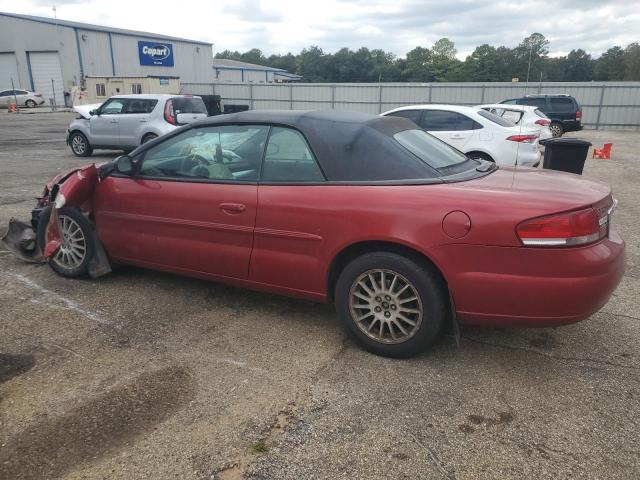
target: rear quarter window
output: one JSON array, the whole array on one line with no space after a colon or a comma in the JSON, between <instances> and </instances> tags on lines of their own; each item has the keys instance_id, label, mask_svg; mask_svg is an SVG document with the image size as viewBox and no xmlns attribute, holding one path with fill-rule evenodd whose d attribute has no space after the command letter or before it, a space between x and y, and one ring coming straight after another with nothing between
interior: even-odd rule
<instances>
[{"instance_id":1,"label":"rear quarter window","mask_svg":"<svg viewBox=\"0 0 640 480\"><path fill-rule=\"evenodd\" d=\"M576 111L577 107L573 100L574 99L563 97L552 97L549 99L550 103L550 107L551 111L556 112L570 113Z\"/></svg>"},{"instance_id":2,"label":"rear quarter window","mask_svg":"<svg viewBox=\"0 0 640 480\"><path fill-rule=\"evenodd\" d=\"M484 110L478 110L478 114L484 118L490 121L503 127L511 127L515 126L515 123L507 119L491 113Z\"/></svg>"},{"instance_id":3,"label":"rear quarter window","mask_svg":"<svg viewBox=\"0 0 640 480\"><path fill-rule=\"evenodd\" d=\"M207 112L206 107L203 102L201 98L191 97L172 97L173 104L173 108L176 115L182 113L199 113L206 114Z\"/></svg>"}]
</instances>

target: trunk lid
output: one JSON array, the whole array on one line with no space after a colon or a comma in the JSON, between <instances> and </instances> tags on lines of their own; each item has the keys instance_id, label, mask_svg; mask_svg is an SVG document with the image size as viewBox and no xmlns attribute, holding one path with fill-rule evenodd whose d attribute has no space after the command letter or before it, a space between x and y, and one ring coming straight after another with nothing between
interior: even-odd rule
<instances>
[{"instance_id":1,"label":"trunk lid","mask_svg":"<svg viewBox=\"0 0 640 480\"><path fill-rule=\"evenodd\" d=\"M447 185L464 190L464 194L457 193L453 199L458 209L467 213L471 219L471 223L480 227L472 230L472 234L465 238L465 243L506 246L522 246L516 234L516 226L526 220L548 215L591 207L601 213L609 209L613 203L610 187L604 183L568 173L524 167L507 168L501 168L483 177ZM488 224L492 228L485 228Z\"/></svg>"},{"instance_id":2,"label":"trunk lid","mask_svg":"<svg viewBox=\"0 0 640 480\"><path fill-rule=\"evenodd\" d=\"M540 206L544 214L573 209L589 205L595 205L611 194L611 189L607 184L578 175L550 170L543 170L535 168L519 167L515 168L503 167L486 176L466 183L466 187L479 190L491 194L499 196L508 192L513 200L520 202L524 200Z\"/></svg>"}]
</instances>

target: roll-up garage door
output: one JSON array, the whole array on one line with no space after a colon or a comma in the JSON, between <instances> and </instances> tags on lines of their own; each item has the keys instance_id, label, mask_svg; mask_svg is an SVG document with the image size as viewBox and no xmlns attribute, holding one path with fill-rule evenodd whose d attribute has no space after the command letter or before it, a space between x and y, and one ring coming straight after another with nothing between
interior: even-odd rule
<instances>
[{"instance_id":1,"label":"roll-up garage door","mask_svg":"<svg viewBox=\"0 0 640 480\"><path fill-rule=\"evenodd\" d=\"M0 90L12 89L12 80L15 88L23 88L27 85L22 86L20 80L19 81L16 57L14 53L0 53Z\"/></svg>"},{"instance_id":2,"label":"roll-up garage door","mask_svg":"<svg viewBox=\"0 0 640 480\"><path fill-rule=\"evenodd\" d=\"M49 99L54 98L54 94L58 106L64 106L63 83L59 57L57 52L29 52L29 58L31 69L31 73L33 80L33 86L35 91L42 94L47 106L49 103Z\"/></svg>"}]
</instances>

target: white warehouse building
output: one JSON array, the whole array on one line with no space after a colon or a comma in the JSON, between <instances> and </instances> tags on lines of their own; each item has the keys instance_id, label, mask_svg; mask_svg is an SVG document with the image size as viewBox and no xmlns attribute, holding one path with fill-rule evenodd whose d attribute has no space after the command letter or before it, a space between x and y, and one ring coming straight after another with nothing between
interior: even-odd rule
<instances>
[{"instance_id":1,"label":"white warehouse building","mask_svg":"<svg viewBox=\"0 0 640 480\"><path fill-rule=\"evenodd\" d=\"M109 77L145 77L157 80L159 84L166 84L168 78L179 78L182 83L207 83L212 81L212 44L198 41L143 32L87 24L56 19L0 12L0 90L10 89L13 85L17 88L36 91L42 94L47 102L53 97L58 105L67 104L72 87L82 87L85 78L90 76Z\"/></svg>"}]
</instances>

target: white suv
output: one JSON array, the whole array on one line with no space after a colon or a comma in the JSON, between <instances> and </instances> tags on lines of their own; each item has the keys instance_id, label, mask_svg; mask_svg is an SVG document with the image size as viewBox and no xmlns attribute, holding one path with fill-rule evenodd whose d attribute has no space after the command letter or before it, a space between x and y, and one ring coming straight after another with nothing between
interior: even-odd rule
<instances>
[{"instance_id":1,"label":"white suv","mask_svg":"<svg viewBox=\"0 0 640 480\"><path fill-rule=\"evenodd\" d=\"M552 138L552 133L550 129L551 120L540 110L535 106L500 104L487 104L485 105L478 105L476 108L482 109L508 120L517 125L521 125L525 128L538 131L540 140Z\"/></svg>"},{"instance_id":2,"label":"white suv","mask_svg":"<svg viewBox=\"0 0 640 480\"><path fill-rule=\"evenodd\" d=\"M538 131L517 126L511 122L484 110L471 107L452 105L433 105L429 104L400 107L381 114L385 116L398 116L410 119L422 129L472 158L480 158L507 166L537 166L540 161L538 147Z\"/></svg>"},{"instance_id":3,"label":"white suv","mask_svg":"<svg viewBox=\"0 0 640 480\"><path fill-rule=\"evenodd\" d=\"M118 95L110 98L102 104L74 106L74 110L80 114L68 127L67 142L75 156L90 156L94 149L131 150L144 143L167 133L182 125L207 117L207 110L201 98L196 96L180 95Z\"/></svg>"}]
</instances>

